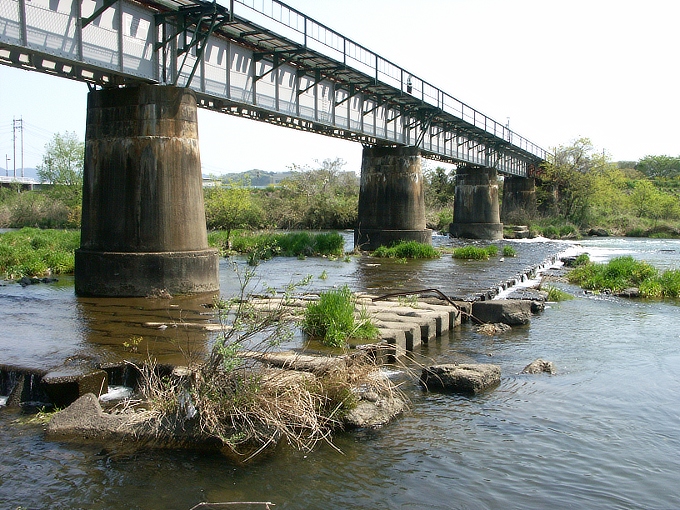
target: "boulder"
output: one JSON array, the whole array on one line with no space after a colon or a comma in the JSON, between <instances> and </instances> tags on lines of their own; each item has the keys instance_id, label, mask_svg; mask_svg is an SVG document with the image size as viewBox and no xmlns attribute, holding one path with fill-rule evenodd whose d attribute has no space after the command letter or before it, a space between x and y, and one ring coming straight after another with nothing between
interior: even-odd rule
<instances>
[{"instance_id":1,"label":"boulder","mask_svg":"<svg viewBox=\"0 0 680 510\"><path fill-rule=\"evenodd\" d=\"M489 301L474 301L472 308L472 314L474 318L483 323L503 323L511 326L518 325L525 325L529 323L532 312L532 301L512 299L501 299Z\"/></svg>"},{"instance_id":2,"label":"boulder","mask_svg":"<svg viewBox=\"0 0 680 510\"><path fill-rule=\"evenodd\" d=\"M556 371L553 362L541 359L537 359L528 365L522 370L521 374L534 374L545 373L554 374Z\"/></svg>"},{"instance_id":3,"label":"boulder","mask_svg":"<svg viewBox=\"0 0 680 510\"><path fill-rule=\"evenodd\" d=\"M346 428L374 428L382 426L388 423L405 409L406 405L405 401L397 395L387 396L379 396L376 392L362 396L356 407L350 410L343 418L343 423Z\"/></svg>"},{"instance_id":4,"label":"boulder","mask_svg":"<svg viewBox=\"0 0 680 510\"><path fill-rule=\"evenodd\" d=\"M641 297L640 296L640 292L639 288L635 287L631 287L623 290L617 293L616 295L620 297L635 298Z\"/></svg>"},{"instance_id":5,"label":"boulder","mask_svg":"<svg viewBox=\"0 0 680 510\"><path fill-rule=\"evenodd\" d=\"M426 389L444 389L459 393L477 394L486 390L499 384L501 372L500 366L491 364L443 364L423 368L420 380L421 385Z\"/></svg>"},{"instance_id":6,"label":"boulder","mask_svg":"<svg viewBox=\"0 0 680 510\"><path fill-rule=\"evenodd\" d=\"M599 237L607 237L610 235L608 231L602 228L593 228L588 231L588 235L590 236Z\"/></svg>"}]
</instances>

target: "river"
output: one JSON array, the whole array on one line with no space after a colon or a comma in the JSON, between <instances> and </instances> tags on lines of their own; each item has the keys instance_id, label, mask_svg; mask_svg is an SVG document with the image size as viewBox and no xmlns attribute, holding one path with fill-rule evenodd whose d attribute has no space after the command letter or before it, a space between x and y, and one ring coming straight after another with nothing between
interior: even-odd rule
<instances>
[{"instance_id":1,"label":"river","mask_svg":"<svg viewBox=\"0 0 680 510\"><path fill-rule=\"evenodd\" d=\"M342 453L323 445L311 452L299 452L281 445L275 453L245 465L235 465L219 455L166 451L133 451L44 441L41 425L14 423L25 418L7 409L0 410L0 457L0 508L188 509L202 501L271 501L279 508L645 508L677 508L680 504L680 406L677 396L680 392L680 315L677 301L643 301L585 294L569 284L556 284L577 298L550 305L528 325L494 338L477 333L467 324L417 351L416 361L445 362L462 359L500 364L503 373L500 387L475 397L423 392L407 373L418 366L407 363L393 371L411 400L410 411L382 429L339 434L334 441ZM151 316L197 318L206 313L200 304L152 301L84 300L73 297L72 284L66 279L55 286L0 287L0 305L3 310L0 362L43 366L73 354L101 357L120 355L122 339L140 332L167 360L176 358L170 338L140 325ZM276 285L312 273L314 289L347 283L351 288L377 293L436 286L452 295L466 296L501 283L567 246L549 242L513 242L519 257L480 263L462 263L445 256L438 260L404 264L364 258L344 261L276 259L257 267L263 281ZM661 268L680 268L680 240L596 239L579 242L593 259L603 261L620 254L630 254ZM523 366L539 357L555 362L557 375L520 375ZM181 342L199 349L210 340L183 331ZM221 272L223 293L235 290L234 278L225 265ZM438 238L440 245L455 242Z\"/></svg>"}]
</instances>

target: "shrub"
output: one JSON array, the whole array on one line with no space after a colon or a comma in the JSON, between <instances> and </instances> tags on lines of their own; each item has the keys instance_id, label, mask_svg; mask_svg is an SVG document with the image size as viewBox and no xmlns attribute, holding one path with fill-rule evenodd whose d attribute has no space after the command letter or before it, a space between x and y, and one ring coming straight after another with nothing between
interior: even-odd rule
<instances>
[{"instance_id":1,"label":"shrub","mask_svg":"<svg viewBox=\"0 0 680 510\"><path fill-rule=\"evenodd\" d=\"M668 270L657 276L657 277L646 280L640 286L640 293L645 297L650 297L660 298L665 297L672 298L676 298L680 297L680 270Z\"/></svg>"},{"instance_id":2,"label":"shrub","mask_svg":"<svg viewBox=\"0 0 680 510\"><path fill-rule=\"evenodd\" d=\"M363 312L359 322L355 320L354 310L356 301L350 289L346 285L339 289L334 289L321 293L318 302L310 303L305 310L303 325L303 331L313 337L321 338L323 343L327 345L339 347L344 345L349 338L358 338L373 339L377 338L378 330Z\"/></svg>"},{"instance_id":3,"label":"shrub","mask_svg":"<svg viewBox=\"0 0 680 510\"><path fill-rule=\"evenodd\" d=\"M439 258L439 252L429 244L420 243L415 241L402 241L390 247L381 246L373 252L373 256L384 258L390 258L425 259Z\"/></svg>"},{"instance_id":4,"label":"shrub","mask_svg":"<svg viewBox=\"0 0 680 510\"><path fill-rule=\"evenodd\" d=\"M559 230L554 226L550 225L542 229L542 235L547 238L554 239L556 239L560 237Z\"/></svg>"}]
</instances>

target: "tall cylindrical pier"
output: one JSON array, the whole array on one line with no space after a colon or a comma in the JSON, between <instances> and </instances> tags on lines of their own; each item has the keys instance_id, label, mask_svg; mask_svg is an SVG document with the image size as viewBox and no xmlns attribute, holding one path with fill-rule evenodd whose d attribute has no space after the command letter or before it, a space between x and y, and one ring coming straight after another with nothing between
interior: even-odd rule
<instances>
[{"instance_id":1,"label":"tall cylindrical pier","mask_svg":"<svg viewBox=\"0 0 680 510\"><path fill-rule=\"evenodd\" d=\"M454 216L453 221L450 225L450 234L455 237L496 240L503 238L503 226L500 221L497 173L494 168L468 166L460 168L456 171L456 180L454 202Z\"/></svg>"},{"instance_id":2,"label":"tall cylindrical pier","mask_svg":"<svg viewBox=\"0 0 680 510\"><path fill-rule=\"evenodd\" d=\"M142 85L133 87L91 91L88 97L85 155L81 247L76 252L75 287L78 295L113 296L143 296L158 290L181 294L214 291L219 289L217 250L208 248L198 138L196 96L190 89L169 86Z\"/></svg>"},{"instance_id":3,"label":"tall cylindrical pier","mask_svg":"<svg viewBox=\"0 0 680 510\"><path fill-rule=\"evenodd\" d=\"M367 147L363 149L358 215L358 223L354 237L356 246L366 250L373 250L380 246L403 240L431 243L432 230L426 228L423 181L420 152L416 147Z\"/></svg>"},{"instance_id":4,"label":"tall cylindrical pier","mask_svg":"<svg viewBox=\"0 0 680 510\"><path fill-rule=\"evenodd\" d=\"M509 176L504 177L503 193L501 209L501 218L503 222L510 223L521 223L534 217L536 213L536 197L535 178L531 177Z\"/></svg>"}]
</instances>

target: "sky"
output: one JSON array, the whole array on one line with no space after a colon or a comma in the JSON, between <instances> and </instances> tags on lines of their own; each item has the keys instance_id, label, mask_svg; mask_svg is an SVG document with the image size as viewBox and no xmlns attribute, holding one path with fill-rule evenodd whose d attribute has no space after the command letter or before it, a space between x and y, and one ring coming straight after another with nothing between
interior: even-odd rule
<instances>
[{"instance_id":1,"label":"sky","mask_svg":"<svg viewBox=\"0 0 680 510\"><path fill-rule=\"evenodd\" d=\"M441 0L290 0L286 3L434 85L502 124L509 122L512 130L548 150L585 137L614 161L635 161L647 155L680 155L680 109L677 22L680 17L680 2L673 0ZM284 171L293 166L314 166L319 160L340 158L346 162L344 170L360 171L362 145L199 109L199 139L204 174L219 174L249 170ZM0 168L13 171L12 119L22 119L24 127L24 167L34 167L41 162L44 146L56 132L73 131L84 140L87 90L86 84L0 65ZM18 131L16 167L21 166Z\"/></svg>"}]
</instances>

